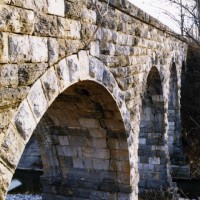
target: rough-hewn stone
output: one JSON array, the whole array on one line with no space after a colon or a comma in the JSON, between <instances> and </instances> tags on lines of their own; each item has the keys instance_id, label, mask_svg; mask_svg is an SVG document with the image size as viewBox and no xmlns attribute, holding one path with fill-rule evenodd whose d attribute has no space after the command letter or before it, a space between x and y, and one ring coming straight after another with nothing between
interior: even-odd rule
<instances>
[{"instance_id":1,"label":"rough-hewn stone","mask_svg":"<svg viewBox=\"0 0 200 200\"><path fill-rule=\"evenodd\" d=\"M167 158L169 153L168 148L173 152L176 140L174 136L181 136L177 132L180 120L174 116L175 111L180 109L181 64L186 58L187 45L164 31L169 29L159 22L126 1L111 1L102 23L99 26L100 16L92 1L64 0L0 0L0 95L0 143L2 147L0 157L0 199L4 199L11 175L26 143L37 126L35 133L41 149L45 174L42 180L44 188L44 199L66 199L68 194L74 198L99 199L137 199L139 175L140 173L140 184L146 188L159 187L163 184L170 183L169 166ZM97 1L100 11L105 12L107 0ZM177 79L170 76L172 64L176 69ZM157 69L159 75L155 80L149 71ZM63 186L57 187L54 182L68 184L68 190ZM151 93L158 90L161 85L163 94ZM176 109L170 99L176 98L177 102ZM8 128L12 126L14 131ZM153 104L154 110L150 109ZM156 119L152 118L155 113ZM180 111L176 111L177 116ZM60 191L64 191L62 196ZM149 79L151 84L147 83Z\"/></svg>"}]
</instances>

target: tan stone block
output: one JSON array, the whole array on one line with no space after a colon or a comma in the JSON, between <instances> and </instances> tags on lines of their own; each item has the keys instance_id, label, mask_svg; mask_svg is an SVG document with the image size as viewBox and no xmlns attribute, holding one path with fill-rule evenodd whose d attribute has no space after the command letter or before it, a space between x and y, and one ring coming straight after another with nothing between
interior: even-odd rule
<instances>
[{"instance_id":1,"label":"tan stone block","mask_svg":"<svg viewBox=\"0 0 200 200\"><path fill-rule=\"evenodd\" d=\"M40 79L31 87L31 89L29 93L27 99L32 110L36 120L37 120L38 123L39 121L45 112L46 112L48 105L46 98L44 94L44 93Z\"/></svg>"},{"instance_id":2,"label":"tan stone block","mask_svg":"<svg viewBox=\"0 0 200 200\"><path fill-rule=\"evenodd\" d=\"M19 78L19 85L30 85L34 83L46 70L48 68L48 64L44 63L26 63L24 64L19 64L18 74Z\"/></svg>"},{"instance_id":3,"label":"tan stone block","mask_svg":"<svg viewBox=\"0 0 200 200\"><path fill-rule=\"evenodd\" d=\"M61 38L72 39L81 39L81 23L78 21L70 19L64 18L58 18L58 33Z\"/></svg>"},{"instance_id":4,"label":"tan stone block","mask_svg":"<svg viewBox=\"0 0 200 200\"><path fill-rule=\"evenodd\" d=\"M46 72L41 78L41 79L44 89L45 97L46 95L48 102L49 100L49 105L51 104L58 95L59 93L58 82L56 74L54 69L53 67L51 68L47 71Z\"/></svg>"},{"instance_id":5,"label":"tan stone block","mask_svg":"<svg viewBox=\"0 0 200 200\"><path fill-rule=\"evenodd\" d=\"M30 0L32 1L28 0L12 0L12 5L15 5L16 6L25 8L34 10L36 11L40 11L47 12L47 4L46 0ZM9 1L11 0L7 0Z\"/></svg>"},{"instance_id":6,"label":"tan stone block","mask_svg":"<svg viewBox=\"0 0 200 200\"><path fill-rule=\"evenodd\" d=\"M100 127L100 123L99 120L95 119L80 118L78 119L80 120L78 120L81 126L85 127L86 128L91 128L89 127L93 128L97 128Z\"/></svg>"},{"instance_id":7,"label":"tan stone block","mask_svg":"<svg viewBox=\"0 0 200 200\"><path fill-rule=\"evenodd\" d=\"M91 141L90 146L95 148L99 148L102 149L107 148L107 144L106 139L101 139L93 138L95 139L91 139Z\"/></svg>"},{"instance_id":8,"label":"tan stone block","mask_svg":"<svg viewBox=\"0 0 200 200\"><path fill-rule=\"evenodd\" d=\"M13 169L16 167L20 159L21 155L23 152L25 146L25 142L14 127L11 125L10 125L7 131L6 135L2 144L1 143L1 148L0 153L1 151L1 156L4 156L4 158L11 166L12 164Z\"/></svg>"},{"instance_id":9,"label":"tan stone block","mask_svg":"<svg viewBox=\"0 0 200 200\"><path fill-rule=\"evenodd\" d=\"M130 173L127 173L121 172L117 174L117 181L120 183L126 184L130 184Z\"/></svg>"},{"instance_id":10,"label":"tan stone block","mask_svg":"<svg viewBox=\"0 0 200 200\"><path fill-rule=\"evenodd\" d=\"M129 161L129 154L128 150L111 150L111 157L116 160L127 161Z\"/></svg>"},{"instance_id":11,"label":"tan stone block","mask_svg":"<svg viewBox=\"0 0 200 200\"><path fill-rule=\"evenodd\" d=\"M121 150L119 149L127 150L128 149L128 145L126 140L122 139L108 139L108 144L110 149L116 149Z\"/></svg>"},{"instance_id":12,"label":"tan stone block","mask_svg":"<svg viewBox=\"0 0 200 200\"><path fill-rule=\"evenodd\" d=\"M0 86L7 87L16 87L18 84L18 67L19 66L10 64L6 64L4 65L0 65Z\"/></svg>"},{"instance_id":13,"label":"tan stone block","mask_svg":"<svg viewBox=\"0 0 200 200\"><path fill-rule=\"evenodd\" d=\"M102 128L98 127L100 128L89 128L89 133L91 137L98 138L105 138L107 134L106 130Z\"/></svg>"},{"instance_id":14,"label":"tan stone block","mask_svg":"<svg viewBox=\"0 0 200 200\"><path fill-rule=\"evenodd\" d=\"M17 35L11 34L13 35L9 35L9 60L14 63L22 62L26 62L31 60L30 47L29 41L29 37L27 35L21 36L23 35Z\"/></svg>"},{"instance_id":15,"label":"tan stone block","mask_svg":"<svg viewBox=\"0 0 200 200\"><path fill-rule=\"evenodd\" d=\"M13 172L3 164L4 162L1 158L0 160L0 199L2 200L6 199L4 197L6 196L7 190L8 187L11 181L13 174Z\"/></svg>"},{"instance_id":16,"label":"tan stone block","mask_svg":"<svg viewBox=\"0 0 200 200\"><path fill-rule=\"evenodd\" d=\"M0 63L7 63L8 61L8 34L6 33L0 32Z\"/></svg>"},{"instance_id":17,"label":"tan stone block","mask_svg":"<svg viewBox=\"0 0 200 200\"><path fill-rule=\"evenodd\" d=\"M130 166L129 162L121 161L115 161L115 164L111 166L115 169L116 167L117 171L121 172L130 173Z\"/></svg>"},{"instance_id":18,"label":"tan stone block","mask_svg":"<svg viewBox=\"0 0 200 200\"><path fill-rule=\"evenodd\" d=\"M90 10L86 8L85 7L82 11L81 16L81 21L85 23L94 24L96 24L97 16L96 12L92 10Z\"/></svg>"},{"instance_id":19,"label":"tan stone block","mask_svg":"<svg viewBox=\"0 0 200 200\"><path fill-rule=\"evenodd\" d=\"M61 93L64 90L70 85L69 70L67 66L66 59L62 59L58 64L58 65L55 66L55 69L57 73L58 79L59 89Z\"/></svg>"},{"instance_id":20,"label":"tan stone block","mask_svg":"<svg viewBox=\"0 0 200 200\"><path fill-rule=\"evenodd\" d=\"M0 123L1 121L0 125L0 129L2 129L7 126L9 125L7 124L9 124L12 117L15 111L15 109L10 108L6 110L2 110L0 113ZM1 144L1 139L0 142Z\"/></svg>"},{"instance_id":21,"label":"tan stone block","mask_svg":"<svg viewBox=\"0 0 200 200\"><path fill-rule=\"evenodd\" d=\"M27 141L30 137L36 126L36 124L37 124L30 107L27 101L28 100L24 100L22 104L21 104L17 113L14 119L14 122L13 122L16 127L18 131L21 135L23 138L23 139Z\"/></svg>"},{"instance_id":22,"label":"tan stone block","mask_svg":"<svg viewBox=\"0 0 200 200\"><path fill-rule=\"evenodd\" d=\"M0 107L2 107L15 104L20 102L27 96L29 89L29 87L19 87L15 88L6 88L0 89Z\"/></svg>"},{"instance_id":23,"label":"tan stone block","mask_svg":"<svg viewBox=\"0 0 200 200\"><path fill-rule=\"evenodd\" d=\"M23 9L16 7L5 5L1 6L0 7L0 20L1 22L0 27L0 31L11 32L28 34L32 34L34 29L34 12L30 10Z\"/></svg>"}]
</instances>

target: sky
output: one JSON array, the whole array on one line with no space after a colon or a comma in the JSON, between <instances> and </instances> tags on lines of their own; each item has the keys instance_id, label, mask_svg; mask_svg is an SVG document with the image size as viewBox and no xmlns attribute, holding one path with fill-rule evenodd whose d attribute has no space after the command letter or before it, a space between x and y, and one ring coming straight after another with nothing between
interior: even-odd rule
<instances>
[{"instance_id":1,"label":"sky","mask_svg":"<svg viewBox=\"0 0 200 200\"><path fill-rule=\"evenodd\" d=\"M172 13L172 15L173 15L178 12L178 9L174 7L168 3L164 3L164 0L128 0L129 1L133 4L140 8L144 11L160 21L169 27L173 30L178 33L180 33L180 29L176 22L172 20L172 18L165 14L166 11Z\"/></svg>"}]
</instances>

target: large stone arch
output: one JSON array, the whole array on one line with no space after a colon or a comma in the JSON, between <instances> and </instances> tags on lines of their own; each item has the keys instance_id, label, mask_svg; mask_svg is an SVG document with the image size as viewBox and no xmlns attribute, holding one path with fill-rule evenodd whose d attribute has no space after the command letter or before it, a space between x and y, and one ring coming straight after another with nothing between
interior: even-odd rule
<instances>
[{"instance_id":1,"label":"large stone arch","mask_svg":"<svg viewBox=\"0 0 200 200\"><path fill-rule=\"evenodd\" d=\"M117 171L122 172L122 182L118 181L117 189L113 188L116 192L108 198L114 199L121 198L116 193L123 196L133 198L135 196L134 192L137 191L136 187L133 183L137 184L133 177L130 176L132 170L135 171L131 166L129 160L129 156L132 158L130 162L134 163L134 156L129 152L128 154L128 145L127 140L130 134L131 129L130 124L129 114L126 108L123 92L119 88L113 76L99 60L93 57L87 55L87 51L80 51L77 55L73 55L63 59L57 64L48 69L32 86L28 95L21 103L17 112L10 124L7 132L1 146L1 167L1 178L0 182L2 183L0 188L1 198L4 199L6 191L15 169L25 146L44 114L54 101L58 97L62 99L62 95L59 97L57 96L62 93L67 89L77 84L78 88L72 90L72 95L75 90L80 95L86 97L90 92L83 88L88 84L102 88L113 102L118 111L117 118L121 123L116 124L108 123L109 117L102 122L104 129L108 130L110 125L110 137L106 138L106 140L112 139L117 142L111 142L109 148L113 147L112 152L109 156L114 152L123 159L111 159L114 164ZM45 113L43 127L46 122L48 129L51 125L55 126L56 122L49 118ZM108 178L107 183L103 184L104 189L101 190L104 191L106 196L108 192L114 193L104 188L113 186L111 179ZM124 148L125 156L121 155L117 151ZM123 172L128 174L129 180L128 182L125 176L123 174ZM100 109L102 109L101 102L96 101ZM117 130L115 130L114 126L118 126ZM43 140L45 139L41 137L41 145ZM103 143L98 145L105 145L105 140ZM42 128L40 129L36 132L41 132ZM91 123L95 123L94 119ZM99 96L100 100L103 97ZM103 98L104 101L107 98ZM83 119L83 124L85 123Z\"/></svg>"},{"instance_id":2,"label":"large stone arch","mask_svg":"<svg viewBox=\"0 0 200 200\"><path fill-rule=\"evenodd\" d=\"M169 187L170 183L169 181L168 164L168 150L166 138L166 134L165 111L166 113L165 104L164 94L163 88L163 84L161 80L160 70L155 66L150 68L150 70L146 80L146 84L143 95L142 100L142 106L140 114L140 122L139 141L138 154L139 158L138 165L140 177L139 186L139 190L142 191L146 189L157 189Z\"/></svg>"}]
</instances>

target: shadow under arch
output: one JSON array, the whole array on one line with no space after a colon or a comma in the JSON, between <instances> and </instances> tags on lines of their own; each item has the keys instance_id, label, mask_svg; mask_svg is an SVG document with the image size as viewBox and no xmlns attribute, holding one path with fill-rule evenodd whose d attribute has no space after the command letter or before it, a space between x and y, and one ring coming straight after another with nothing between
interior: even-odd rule
<instances>
[{"instance_id":1,"label":"shadow under arch","mask_svg":"<svg viewBox=\"0 0 200 200\"><path fill-rule=\"evenodd\" d=\"M0 177L6 184L0 188L3 194L7 187L7 183L11 181L11 176L16 167L25 146L31 136L37 125L36 133L39 145L44 147L42 155L43 163L46 172L42 180L43 185L50 183L46 188L44 195L44 199L52 198L57 199L65 195L64 198L86 198L93 199L97 198L114 199L128 198L132 193L134 186L130 186L130 171L129 154L127 140L130 130L128 115L122 93L112 75L97 58L89 57L82 62L83 58L73 55L62 60L56 65L47 70L43 76L39 78L32 87L27 97L21 104L9 127L8 133L2 146L8 142L9 138L12 133L16 138L11 146L8 146L7 162L10 163L5 169L5 173L8 171L9 176L0 176ZM71 156L68 155L67 146L73 143L71 150ZM47 136L47 132L53 132L51 136ZM78 118L78 112L80 112L82 117ZM65 132L62 128L65 123ZM59 106L59 114L56 111ZM78 190L72 190L69 188L75 188ZM45 145L46 140L50 142ZM57 179L53 181L52 176ZM77 149L74 153L73 148ZM58 136L54 137L57 132ZM67 110L68 114L64 114ZM16 156L13 155L16 151ZM47 150L52 147L50 151ZM75 105L69 105L74 103ZM73 181L78 180L79 182Z\"/></svg>"},{"instance_id":2,"label":"shadow under arch","mask_svg":"<svg viewBox=\"0 0 200 200\"><path fill-rule=\"evenodd\" d=\"M175 63L173 63L171 68L170 71L169 93L168 102L168 121L169 125L168 132L168 147L171 160L172 164L173 162L173 157L176 156L182 152L181 137L181 124L180 109L178 97L178 83L177 72Z\"/></svg>"},{"instance_id":3,"label":"shadow under arch","mask_svg":"<svg viewBox=\"0 0 200 200\"><path fill-rule=\"evenodd\" d=\"M41 150L41 155L43 163L44 174L41 180L44 190L43 199L50 199L54 194L54 199L58 199L61 196L67 199L72 197L77 198L95 199L99 198L114 199L119 199L127 197L131 191L130 182L130 172L129 157L126 133L120 113L114 100L102 86L92 81L82 81L71 86L62 93L56 99L46 112L36 129L36 137ZM48 195L49 190L53 192Z\"/></svg>"},{"instance_id":4,"label":"shadow under arch","mask_svg":"<svg viewBox=\"0 0 200 200\"><path fill-rule=\"evenodd\" d=\"M167 154L167 143L165 137L164 114L164 105L162 85L159 73L157 67L152 67L148 75L145 89L142 101L142 108L140 116L140 120L139 145L138 153L139 159L139 172L140 176L139 187L139 191L141 192L146 189L157 189L164 188L168 187L168 182L167 165L168 161Z\"/></svg>"}]
</instances>

